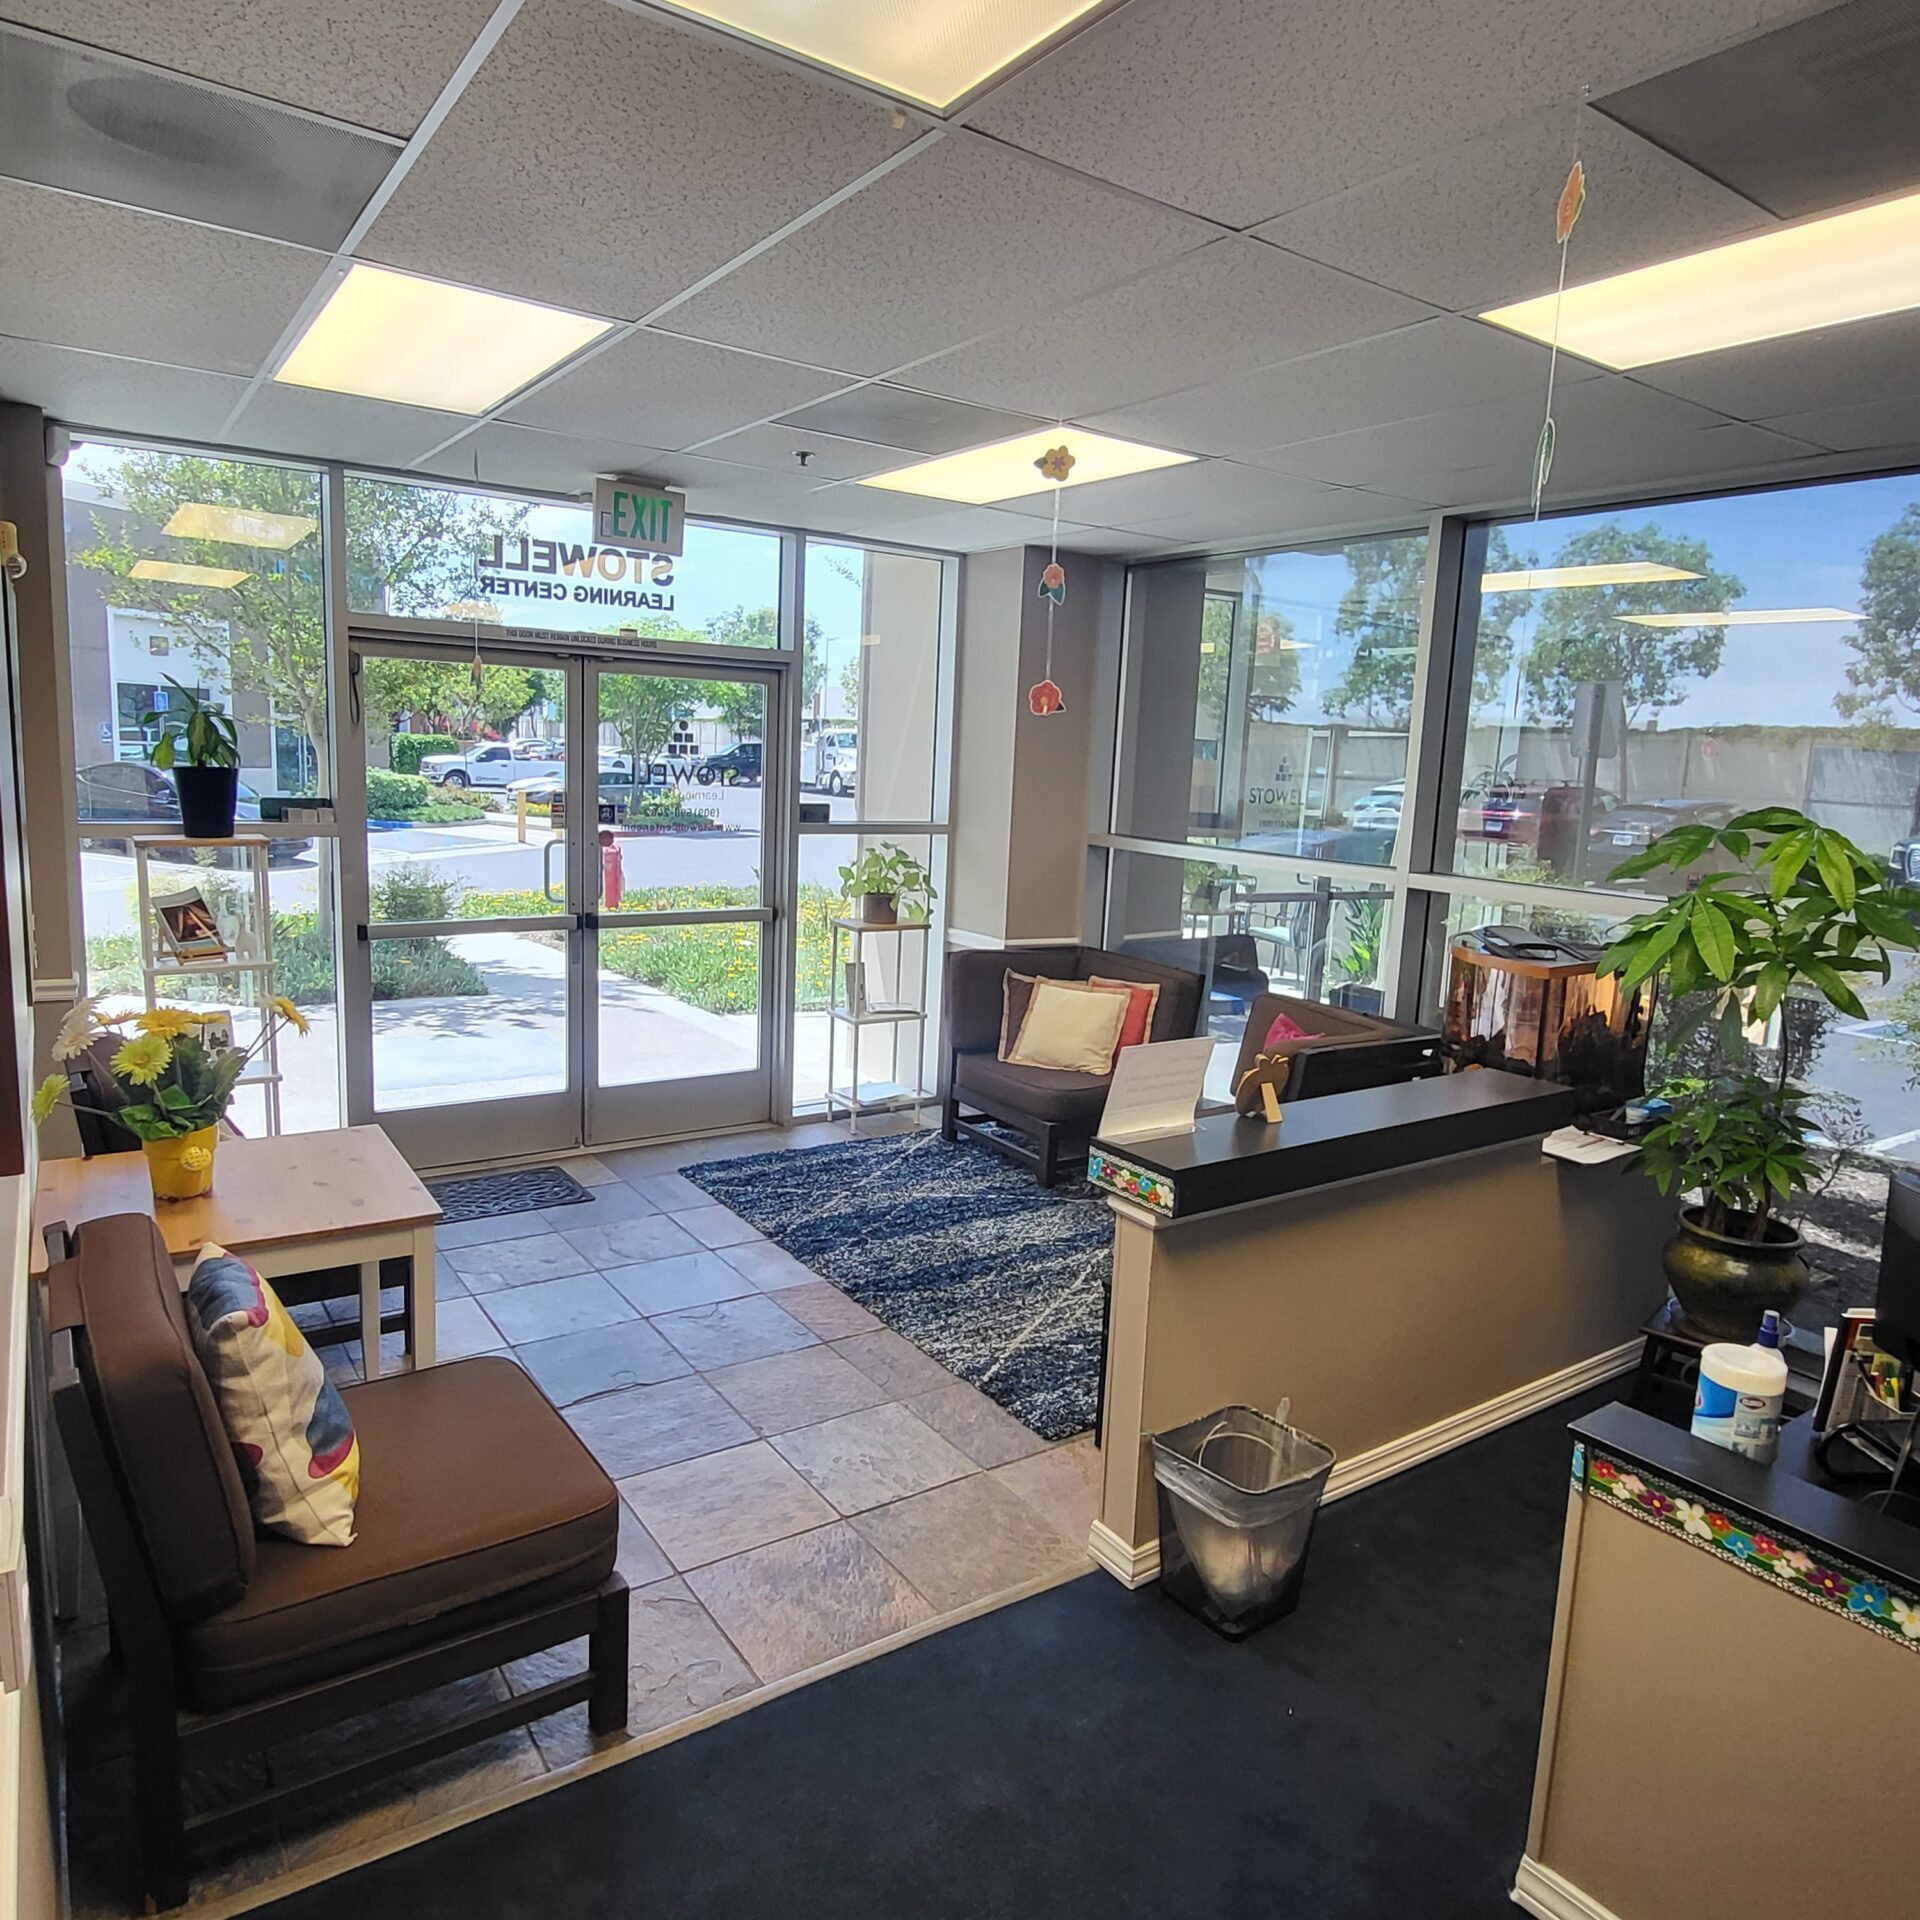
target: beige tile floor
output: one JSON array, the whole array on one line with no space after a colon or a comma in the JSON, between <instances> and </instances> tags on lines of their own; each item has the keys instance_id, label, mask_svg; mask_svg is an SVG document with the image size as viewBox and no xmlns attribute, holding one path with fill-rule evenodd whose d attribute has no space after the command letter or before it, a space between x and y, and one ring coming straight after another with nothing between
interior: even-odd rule
<instances>
[{"instance_id":1,"label":"beige tile floor","mask_svg":"<svg viewBox=\"0 0 1920 1920\"><path fill-rule=\"evenodd\" d=\"M839 1129L811 1126L613 1153L565 1163L593 1193L589 1203L441 1229L438 1316L439 1355L507 1354L529 1369L614 1478L623 1500L620 1566L633 1591L627 1736L594 1742L579 1707L311 1812L203 1865L193 1903L209 1913L238 1910L283 1892L288 1877L387 1843L459 1809L641 1742L865 1649L1085 1570L1098 1460L1087 1437L1051 1446L713 1201L676 1170L695 1161L845 1137ZM127 1876L124 1756L113 1730L101 1632L70 1634L76 1913L114 1913ZM215 1782L222 1798L265 1774L279 1783L325 1767L333 1754L391 1737L397 1721L385 1716L271 1753L244 1779ZM584 1653L584 1643L430 1695L405 1712L411 1725L492 1694L536 1686ZM327 1350L340 1378L358 1376L358 1342Z\"/></svg>"}]
</instances>

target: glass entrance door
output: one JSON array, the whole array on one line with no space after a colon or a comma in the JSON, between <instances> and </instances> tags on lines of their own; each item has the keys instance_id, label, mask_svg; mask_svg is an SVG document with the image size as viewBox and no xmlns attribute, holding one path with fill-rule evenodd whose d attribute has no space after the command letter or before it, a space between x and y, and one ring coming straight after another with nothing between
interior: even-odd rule
<instances>
[{"instance_id":1,"label":"glass entrance door","mask_svg":"<svg viewBox=\"0 0 1920 1920\"><path fill-rule=\"evenodd\" d=\"M774 862L767 762L778 673L602 663L576 654L484 651L372 638L355 641L352 669L365 778L366 830L344 888L358 938L348 954L348 1111L383 1124L415 1165L446 1165L768 1120L772 1111Z\"/></svg>"},{"instance_id":2,"label":"glass entrance door","mask_svg":"<svg viewBox=\"0 0 1920 1920\"><path fill-rule=\"evenodd\" d=\"M772 1112L772 977L776 836L768 807L785 790L767 777L776 682L773 675L590 665L585 693L599 745L597 844L589 890L585 1049L587 1064L586 1139L602 1143L766 1120Z\"/></svg>"}]
</instances>

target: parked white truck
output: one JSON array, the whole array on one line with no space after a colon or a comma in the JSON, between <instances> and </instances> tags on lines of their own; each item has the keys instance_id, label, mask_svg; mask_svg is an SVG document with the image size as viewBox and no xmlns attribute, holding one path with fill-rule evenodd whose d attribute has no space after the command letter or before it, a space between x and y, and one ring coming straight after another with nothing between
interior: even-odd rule
<instances>
[{"instance_id":1,"label":"parked white truck","mask_svg":"<svg viewBox=\"0 0 1920 1920\"><path fill-rule=\"evenodd\" d=\"M857 782L858 738L857 729L845 727L823 727L812 733L803 743L801 750L800 783L804 789L823 791L834 796L853 793Z\"/></svg>"},{"instance_id":2,"label":"parked white truck","mask_svg":"<svg viewBox=\"0 0 1920 1920\"><path fill-rule=\"evenodd\" d=\"M429 780L450 788L502 788L514 781L559 773L565 763L559 758L528 757L515 752L514 745L503 741L485 742L463 752L424 755L418 769Z\"/></svg>"}]
</instances>

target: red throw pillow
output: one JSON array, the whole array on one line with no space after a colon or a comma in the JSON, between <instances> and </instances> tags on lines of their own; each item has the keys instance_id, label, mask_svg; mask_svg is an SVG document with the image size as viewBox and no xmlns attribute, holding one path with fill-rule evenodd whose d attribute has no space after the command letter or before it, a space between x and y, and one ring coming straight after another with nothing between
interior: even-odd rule
<instances>
[{"instance_id":1,"label":"red throw pillow","mask_svg":"<svg viewBox=\"0 0 1920 1920\"><path fill-rule=\"evenodd\" d=\"M1288 1042L1322 1037L1301 1027L1283 1012L1276 1015L1268 1030L1261 1051L1269 1051Z\"/></svg>"},{"instance_id":2,"label":"red throw pillow","mask_svg":"<svg viewBox=\"0 0 1920 1920\"><path fill-rule=\"evenodd\" d=\"M1129 995L1129 1004L1115 1048L1115 1054L1128 1047L1142 1044L1146 1041L1160 991L1159 983L1134 983L1093 975L1087 984L1099 989L1122 991Z\"/></svg>"}]
</instances>

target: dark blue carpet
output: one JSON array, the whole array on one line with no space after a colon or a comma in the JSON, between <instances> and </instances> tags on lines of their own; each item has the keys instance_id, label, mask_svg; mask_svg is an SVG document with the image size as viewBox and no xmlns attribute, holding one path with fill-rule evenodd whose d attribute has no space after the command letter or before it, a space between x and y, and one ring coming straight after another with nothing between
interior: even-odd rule
<instances>
[{"instance_id":1,"label":"dark blue carpet","mask_svg":"<svg viewBox=\"0 0 1920 1920\"><path fill-rule=\"evenodd\" d=\"M269 1920L1015 1920L1500 1920L1524 1841L1567 1496L1569 1418L1613 1395L1603 1388L1330 1507L1320 1519L1298 1612L1234 1646L1147 1590L1129 1594L1098 1573L794 1692L719 1726L264 1909Z\"/></svg>"},{"instance_id":2,"label":"dark blue carpet","mask_svg":"<svg viewBox=\"0 0 1920 1920\"><path fill-rule=\"evenodd\" d=\"M976 1145L916 1132L691 1165L682 1174L888 1325L1049 1440L1067 1439L1094 1424L1104 1292L1111 1268L1112 1221L1106 1203L1082 1182L1042 1190L1031 1173Z\"/></svg>"}]
</instances>

